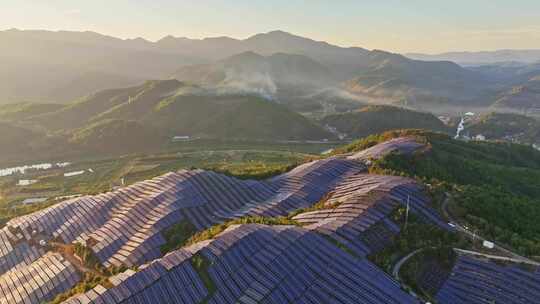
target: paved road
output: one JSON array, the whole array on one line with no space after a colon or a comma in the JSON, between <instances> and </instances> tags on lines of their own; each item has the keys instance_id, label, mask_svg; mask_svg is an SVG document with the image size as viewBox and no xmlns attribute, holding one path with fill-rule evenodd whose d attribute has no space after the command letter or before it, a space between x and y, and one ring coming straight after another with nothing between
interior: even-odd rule
<instances>
[{"instance_id":1,"label":"paved road","mask_svg":"<svg viewBox=\"0 0 540 304\"><path fill-rule=\"evenodd\" d=\"M445 198L442 204L442 211L444 215L448 218L451 223L455 225L455 230L465 235L474 240L478 240L482 242L486 240L486 239L460 225L450 214L447 209L450 201L451 197L447 192ZM500 245L490 241L494 243L494 249L498 250L512 257L512 259L518 262L526 263L531 264L539 264L532 260L520 255L505 248Z\"/></svg>"},{"instance_id":2,"label":"paved road","mask_svg":"<svg viewBox=\"0 0 540 304\"><path fill-rule=\"evenodd\" d=\"M420 248L422 249L418 249L410 253L406 256L402 258L393 266L392 273L393 277L398 281L400 281L399 274L400 268L411 258L418 253L424 250L426 248Z\"/></svg>"},{"instance_id":3,"label":"paved road","mask_svg":"<svg viewBox=\"0 0 540 304\"><path fill-rule=\"evenodd\" d=\"M499 260L511 262L516 263L523 263L530 264L536 266L540 266L540 263L533 261L523 261L522 259L518 259L500 256L497 256L483 253L479 252L454 248L454 251L459 252L457 253L467 254L486 257L487 258L495 260Z\"/></svg>"}]
</instances>

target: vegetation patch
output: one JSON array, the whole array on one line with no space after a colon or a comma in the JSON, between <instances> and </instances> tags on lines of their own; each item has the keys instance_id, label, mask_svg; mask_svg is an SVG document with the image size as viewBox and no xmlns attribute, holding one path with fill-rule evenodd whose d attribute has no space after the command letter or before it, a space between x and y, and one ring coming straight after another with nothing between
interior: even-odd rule
<instances>
[{"instance_id":1,"label":"vegetation patch","mask_svg":"<svg viewBox=\"0 0 540 304\"><path fill-rule=\"evenodd\" d=\"M288 215L288 218L291 219L300 214L304 213L317 211L321 210L325 210L334 209L338 207L341 203L342 202L337 202L330 204L327 203L329 198L331 197L332 193L328 193L318 202L312 206L311 207L298 209L292 212Z\"/></svg>"},{"instance_id":2,"label":"vegetation patch","mask_svg":"<svg viewBox=\"0 0 540 304\"><path fill-rule=\"evenodd\" d=\"M105 287L112 287L107 277L90 272L88 272L83 274L83 279L79 283L69 290L63 293L57 295L53 300L48 303L51 304L59 304L78 294L84 293L92 289L98 285L101 285Z\"/></svg>"},{"instance_id":3,"label":"vegetation patch","mask_svg":"<svg viewBox=\"0 0 540 304\"><path fill-rule=\"evenodd\" d=\"M161 253L165 254L179 248L190 238L197 232L196 228L189 220L185 219L180 222L174 225L164 231L163 235L167 243L161 246Z\"/></svg>"},{"instance_id":4,"label":"vegetation patch","mask_svg":"<svg viewBox=\"0 0 540 304\"><path fill-rule=\"evenodd\" d=\"M203 231L197 233L191 237L180 247L192 245L202 241L212 239L224 231L229 227L233 225L253 224L270 225L294 225L298 226L300 225L297 221L293 220L288 217L268 217L250 216L237 219L224 223L213 226Z\"/></svg>"},{"instance_id":5,"label":"vegetation patch","mask_svg":"<svg viewBox=\"0 0 540 304\"><path fill-rule=\"evenodd\" d=\"M530 197L516 195L492 186L464 186L456 193L455 198L458 208L453 209L456 216L460 217L470 224L471 228L481 231L482 236L503 244L507 244L513 248L521 254L529 256L540 256L540 227L538 223L540 219L540 199L528 198Z\"/></svg>"},{"instance_id":6,"label":"vegetation patch","mask_svg":"<svg viewBox=\"0 0 540 304\"><path fill-rule=\"evenodd\" d=\"M469 248L468 240L455 233L451 233L431 224L426 223L410 212L407 224L405 218L406 209L402 207L397 209L392 215L392 219L400 226L401 231L394 239L392 243L381 251L367 257L386 272L391 273L392 268L399 259L418 249L429 248Z\"/></svg>"},{"instance_id":7,"label":"vegetation patch","mask_svg":"<svg viewBox=\"0 0 540 304\"><path fill-rule=\"evenodd\" d=\"M222 163L208 166L204 169L210 170L241 179L250 179L261 180L276 176L287 172L291 170L297 166L297 163L289 164L270 164L262 162L248 162L250 163L236 164Z\"/></svg>"},{"instance_id":8,"label":"vegetation patch","mask_svg":"<svg viewBox=\"0 0 540 304\"><path fill-rule=\"evenodd\" d=\"M99 260L91 249L79 243L75 243L74 248L74 254L83 262L86 267L93 269L97 269L101 267L101 264Z\"/></svg>"},{"instance_id":9,"label":"vegetation patch","mask_svg":"<svg viewBox=\"0 0 540 304\"><path fill-rule=\"evenodd\" d=\"M113 266L107 268L103 267L91 249L81 244L77 243L73 245L58 244L57 250L62 251L63 254L72 255L72 254L82 262L82 266L76 262L72 261L80 273L82 278L80 282L70 289L56 296L54 300L50 302L54 304L63 302L71 297L88 291L99 285L101 285L106 288L112 288L113 286L109 280L110 277L126 271L128 268L125 266ZM131 270L137 271L136 267Z\"/></svg>"},{"instance_id":10,"label":"vegetation patch","mask_svg":"<svg viewBox=\"0 0 540 304\"><path fill-rule=\"evenodd\" d=\"M426 248L416 254L403 265L400 271L400 278L417 293L421 295L428 300L433 301L436 294L447 279L451 272L456 260L456 254L450 247L442 247L438 248Z\"/></svg>"},{"instance_id":11,"label":"vegetation patch","mask_svg":"<svg viewBox=\"0 0 540 304\"><path fill-rule=\"evenodd\" d=\"M210 275L208 270L211 265L210 261L206 257L199 252L192 257L190 261L195 270L203 282L209 294L202 300L201 304L207 303L213 295L217 289L217 288Z\"/></svg>"}]
</instances>

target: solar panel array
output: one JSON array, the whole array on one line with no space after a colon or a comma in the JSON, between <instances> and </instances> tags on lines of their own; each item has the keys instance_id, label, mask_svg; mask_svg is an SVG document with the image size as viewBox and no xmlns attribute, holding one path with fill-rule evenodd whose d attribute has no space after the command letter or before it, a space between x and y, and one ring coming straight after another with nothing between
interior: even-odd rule
<instances>
[{"instance_id":1,"label":"solar panel array","mask_svg":"<svg viewBox=\"0 0 540 304\"><path fill-rule=\"evenodd\" d=\"M523 304L540 303L540 269L537 268L528 270L523 269L516 265L503 265L482 259L478 259L471 256L460 255L457 260L448 279L443 285L436 295L437 302L443 304L458 304L463 303L471 304L490 303Z\"/></svg>"},{"instance_id":2,"label":"solar panel array","mask_svg":"<svg viewBox=\"0 0 540 304\"><path fill-rule=\"evenodd\" d=\"M89 247L104 266L134 266L161 257L160 247L166 241L160 232L186 218L200 230L231 219L249 215L274 216L285 215L296 209L309 206L317 202L336 184L346 177L364 170L364 166L358 162L337 158L331 158L305 164L286 174L267 181L246 181L203 170L182 171L171 173L110 192L92 196L86 196L65 201L43 210L10 220L0 232L0 274L22 266L28 266L45 254L46 248L39 245L40 241L58 241L64 243L81 242Z\"/></svg>"},{"instance_id":3,"label":"solar panel array","mask_svg":"<svg viewBox=\"0 0 540 304\"><path fill-rule=\"evenodd\" d=\"M59 254L50 252L37 259L32 263L27 265L21 266L7 272L0 276L0 303L42 303L46 301L51 300L58 294L70 289L80 280L80 276L72 265Z\"/></svg>"},{"instance_id":4,"label":"solar panel array","mask_svg":"<svg viewBox=\"0 0 540 304\"><path fill-rule=\"evenodd\" d=\"M245 181L208 171L198 170L172 173L108 193L83 197L65 202L35 213L12 220L7 224L10 228L21 232L25 240L31 240L35 232L68 243L77 241L89 244L104 266L119 265L131 266L157 258L161 255L159 248L165 241L159 232L187 217L199 230L231 219L248 215L276 216L286 214L295 209L308 206L318 201L337 182L350 172L358 172L364 168L358 163L341 159L329 159L303 165L291 172L267 182Z\"/></svg>"},{"instance_id":5,"label":"solar panel array","mask_svg":"<svg viewBox=\"0 0 540 304\"><path fill-rule=\"evenodd\" d=\"M33 245L26 241L21 239L22 235L17 235L11 232L9 228L5 227L0 230L0 275L12 269L30 264L46 252L41 247Z\"/></svg>"},{"instance_id":6,"label":"solar panel array","mask_svg":"<svg viewBox=\"0 0 540 304\"><path fill-rule=\"evenodd\" d=\"M319 235L304 228L288 226L268 226L251 224L230 227L216 238L200 245L175 251L170 254L147 265L109 290L99 286L87 293L68 300L68 304L95 303L197 303L204 299L206 303L366 303L405 304L418 302L406 293L388 276L365 259L358 259L346 253L331 242ZM215 288L211 295L189 260L194 253L202 254L209 262L207 272Z\"/></svg>"},{"instance_id":7,"label":"solar panel array","mask_svg":"<svg viewBox=\"0 0 540 304\"><path fill-rule=\"evenodd\" d=\"M100 286L80 297L81 303L150 302L196 303L208 296L208 291L189 262L194 252L198 251L213 262L209 274L218 289L208 302L216 303L240 301L244 303L294 301L300 303L322 302L351 303L408 303L412 300L389 278L366 260L352 257L315 232L321 232L353 248L362 255L378 249L400 229L386 217L396 205L403 202L403 196L414 196L411 203L414 211L435 222L439 220L428 207L419 187L409 180L363 175L366 166L353 159L335 157L304 164L287 173L265 181L246 181L203 170L182 170L103 194L74 198L37 212L10 220L0 232L0 280L9 286L1 290L8 303L40 303L73 286L81 278L76 269L48 246L52 242L68 243L79 242L89 247L104 266L134 266L153 261L138 272L128 271L109 279L116 287L107 290ZM161 258L160 247L166 242L161 232L172 225L187 220L200 230L228 220L245 216L282 216L300 208L309 207L323 199L329 192L333 192L329 202L340 200L343 204L328 214L303 215L302 221L311 221L309 229L247 225L232 229L215 240L194 245ZM374 200L363 199L376 192L379 196ZM327 219L314 221L311 217L322 216ZM403 146L413 145L404 140Z\"/></svg>"},{"instance_id":8,"label":"solar panel array","mask_svg":"<svg viewBox=\"0 0 540 304\"><path fill-rule=\"evenodd\" d=\"M414 137L401 137L393 139L387 141L376 145L370 148L366 149L354 154L349 157L351 159L361 159L365 160L370 159L379 159L391 153L405 154L408 155L420 150L426 146L422 143L418 143Z\"/></svg>"},{"instance_id":9,"label":"solar panel array","mask_svg":"<svg viewBox=\"0 0 540 304\"><path fill-rule=\"evenodd\" d=\"M362 256L381 250L392 241L392 237L400 231L399 227L388 217L398 206L406 206L408 200L412 212L416 213L427 220L446 226L436 213L431 210L428 205L428 199L423 192L421 187L413 180L401 177L363 174L358 174L347 177L344 181L337 185L326 203L327 206L336 206L338 207L299 214L294 219L305 224L310 224L306 227L326 235L345 245L356 254Z\"/></svg>"}]
</instances>

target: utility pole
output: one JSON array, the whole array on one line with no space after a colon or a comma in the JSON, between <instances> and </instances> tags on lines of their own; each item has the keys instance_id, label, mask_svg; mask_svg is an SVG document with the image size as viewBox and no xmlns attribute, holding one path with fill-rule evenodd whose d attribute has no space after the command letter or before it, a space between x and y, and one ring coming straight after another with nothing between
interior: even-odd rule
<instances>
[{"instance_id":1,"label":"utility pole","mask_svg":"<svg viewBox=\"0 0 540 304\"><path fill-rule=\"evenodd\" d=\"M407 229L408 219L409 215L410 201L410 195L408 195L406 209L406 215L405 230Z\"/></svg>"}]
</instances>

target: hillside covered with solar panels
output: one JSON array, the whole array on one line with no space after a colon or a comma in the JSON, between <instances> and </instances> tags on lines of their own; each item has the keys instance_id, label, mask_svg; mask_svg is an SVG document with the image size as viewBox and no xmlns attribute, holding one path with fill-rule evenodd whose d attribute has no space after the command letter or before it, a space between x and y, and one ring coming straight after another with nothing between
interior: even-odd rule
<instances>
[{"instance_id":1,"label":"hillside covered with solar panels","mask_svg":"<svg viewBox=\"0 0 540 304\"><path fill-rule=\"evenodd\" d=\"M42 210L11 219L0 231L0 303L382 303L540 303L540 267L535 257L533 232L521 227L506 227L503 221L495 222L489 214L480 219L479 212L468 200L474 199L489 205L489 198L470 195L482 187L483 180L470 176L477 170L519 171L528 161L531 169L540 168L540 155L525 148L456 142L445 135L415 131L399 131L371 137L336 150L333 154L304 163L285 173L263 180L243 179L209 170L198 169L177 171L102 193L67 199ZM529 195L534 196L535 185L518 187L495 174L491 176L500 184L499 191L521 195L517 212L530 211L527 220L534 220L537 208L522 209ZM515 233L524 243L507 242L495 228ZM457 163L463 150L472 155L462 168ZM498 167L482 167L484 157L499 161ZM493 249L482 246L481 236L493 241ZM457 171L465 167L472 167L466 171L467 176L458 176ZM451 169L434 166L446 162L453 165ZM533 242L530 248L513 248L516 244L521 247L526 242ZM456 218L466 207L469 215Z\"/></svg>"}]
</instances>

